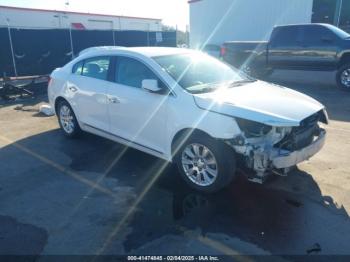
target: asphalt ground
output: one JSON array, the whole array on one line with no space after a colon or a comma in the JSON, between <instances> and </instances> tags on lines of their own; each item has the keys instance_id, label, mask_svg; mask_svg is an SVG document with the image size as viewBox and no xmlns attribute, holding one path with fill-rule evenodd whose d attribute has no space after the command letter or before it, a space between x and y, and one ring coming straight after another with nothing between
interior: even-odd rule
<instances>
[{"instance_id":1,"label":"asphalt ground","mask_svg":"<svg viewBox=\"0 0 350 262\"><path fill-rule=\"evenodd\" d=\"M38 112L40 105L46 102L46 97L42 96L4 103L0 100L0 255L35 255L40 259L46 255L119 255L123 254L156 255L260 255L273 254L289 261L290 255L350 255L350 222L348 212L350 208L350 93L339 90L334 86L332 73L279 71L273 74L269 81L276 82L308 94L326 104L330 118L326 144L320 153L301 165L287 177L275 177L263 185L253 184L245 180L241 173L227 189L212 195L205 195L194 192L184 185L174 167L156 158L96 136L87 134L76 140L66 139L59 130L56 117L46 117Z\"/></svg>"}]
</instances>

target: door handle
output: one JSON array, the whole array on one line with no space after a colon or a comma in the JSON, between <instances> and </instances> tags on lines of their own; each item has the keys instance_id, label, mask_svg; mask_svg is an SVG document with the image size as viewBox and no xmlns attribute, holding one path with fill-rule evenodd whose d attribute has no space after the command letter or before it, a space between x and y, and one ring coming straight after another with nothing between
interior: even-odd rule
<instances>
[{"instance_id":1,"label":"door handle","mask_svg":"<svg viewBox=\"0 0 350 262\"><path fill-rule=\"evenodd\" d=\"M73 86L69 86L68 89L73 92L76 92L78 89L77 88Z\"/></svg>"},{"instance_id":2,"label":"door handle","mask_svg":"<svg viewBox=\"0 0 350 262\"><path fill-rule=\"evenodd\" d=\"M108 99L110 103L115 103L113 104L119 103L121 102L117 99L119 98L113 97L109 97Z\"/></svg>"}]
</instances>

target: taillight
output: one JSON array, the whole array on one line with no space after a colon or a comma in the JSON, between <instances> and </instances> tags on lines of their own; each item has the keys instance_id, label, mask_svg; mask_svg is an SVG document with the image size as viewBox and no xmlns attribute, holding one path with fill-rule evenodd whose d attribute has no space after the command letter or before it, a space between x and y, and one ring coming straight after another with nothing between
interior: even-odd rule
<instances>
[{"instance_id":1,"label":"taillight","mask_svg":"<svg viewBox=\"0 0 350 262\"><path fill-rule=\"evenodd\" d=\"M50 77L48 77L48 88L52 83L53 79Z\"/></svg>"},{"instance_id":2,"label":"taillight","mask_svg":"<svg viewBox=\"0 0 350 262\"><path fill-rule=\"evenodd\" d=\"M226 47L222 46L220 49L220 56L223 57L226 55L226 50L227 52Z\"/></svg>"}]
</instances>

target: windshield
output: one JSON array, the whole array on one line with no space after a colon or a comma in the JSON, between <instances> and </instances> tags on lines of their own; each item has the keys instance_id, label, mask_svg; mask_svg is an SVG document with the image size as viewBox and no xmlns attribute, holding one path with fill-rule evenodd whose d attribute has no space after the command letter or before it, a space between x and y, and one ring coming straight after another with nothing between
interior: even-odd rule
<instances>
[{"instance_id":1,"label":"windshield","mask_svg":"<svg viewBox=\"0 0 350 262\"><path fill-rule=\"evenodd\" d=\"M205 54L198 53L192 52L194 53L189 53L177 55L171 55L155 57L153 58L174 80L178 82L181 87L192 93L209 92L221 87L225 83L241 82L249 79L241 74L236 70L220 61Z\"/></svg>"},{"instance_id":2,"label":"windshield","mask_svg":"<svg viewBox=\"0 0 350 262\"><path fill-rule=\"evenodd\" d=\"M350 34L349 34L341 29L335 26L326 24L327 27L339 37L343 39L348 38L350 38Z\"/></svg>"}]
</instances>

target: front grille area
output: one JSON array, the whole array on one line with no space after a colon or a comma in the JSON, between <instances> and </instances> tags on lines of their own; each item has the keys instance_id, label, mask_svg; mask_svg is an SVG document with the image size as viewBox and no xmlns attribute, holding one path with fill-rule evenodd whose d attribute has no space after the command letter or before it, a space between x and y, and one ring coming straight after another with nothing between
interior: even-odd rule
<instances>
[{"instance_id":1,"label":"front grille area","mask_svg":"<svg viewBox=\"0 0 350 262\"><path fill-rule=\"evenodd\" d=\"M291 151L299 150L309 145L313 142L315 136L318 135L319 129L318 122L320 119L320 113L316 113L308 117L302 121L298 127L293 127L291 133L288 135L275 145L276 149L277 148L283 149Z\"/></svg>"}]
</instances>

